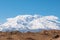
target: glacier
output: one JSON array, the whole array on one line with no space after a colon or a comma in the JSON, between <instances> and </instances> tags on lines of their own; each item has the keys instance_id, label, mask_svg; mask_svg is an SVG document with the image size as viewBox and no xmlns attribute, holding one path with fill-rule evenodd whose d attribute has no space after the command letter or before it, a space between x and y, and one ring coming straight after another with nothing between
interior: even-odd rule
<instances>
[{"instance_id":1,"label":"glacier","mask_svg":"<svg viewBox=\"0 0 60 40\"><path fill-rule=\"evenodd\" d=\"M48 30L53 29L60 30L60 23L59 18L53 15L46 16L38 15L18 15L18 16L11 18L7 18L7 21L0 25L0 31L5 31L3 32L8 31L17 31L15 30L22 32L32 31L33 32L39 31L45 29L43 30Z\"/></svg>"}]
</instances>

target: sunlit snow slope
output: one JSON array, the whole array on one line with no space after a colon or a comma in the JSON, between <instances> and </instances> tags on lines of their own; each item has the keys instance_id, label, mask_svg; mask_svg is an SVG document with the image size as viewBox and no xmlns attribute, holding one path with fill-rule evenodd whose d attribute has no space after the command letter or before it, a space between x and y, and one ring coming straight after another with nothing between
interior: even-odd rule
<instances>
[{"instance_id":1,"label":"sunlit snow slope","mask_svg":"<svg viewBox=\"0 0 60 40\"><path fill-rule=\"evenodd\" d=\"M37 31L41 29L45 29L45 30L49 29L47 30L52 29L56 29L60 30L60 22L58 20L60 19L58 17L51 15L52 16L47 16L35 15L19 15L13 18L7 18L7 22L4 23L0 25L0 31L13 31L17 30L23 32L32 31L36 30L34 31Z\"/></svg>"}]
</instances>

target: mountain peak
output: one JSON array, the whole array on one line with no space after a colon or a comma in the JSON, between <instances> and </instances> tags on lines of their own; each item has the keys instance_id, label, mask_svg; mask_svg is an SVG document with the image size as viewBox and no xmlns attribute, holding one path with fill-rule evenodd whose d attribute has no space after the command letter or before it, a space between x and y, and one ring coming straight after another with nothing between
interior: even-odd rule
<instances>
[{"instance_id":1,"label":"mountain peak","mask_svg":"<svg viewBox=\"0 0 60 40\"><path fill-rule=\"evenodd\" d=\"M0 25L0 31L8 31L6 30L13 31L13 30L24 31L34 30L43 29L47 29L45 30L50 29L60 29L59 24L60 26L60 22L58 21L58 17L54 16L50 15L52 16L46 16L34 15L19 15L13 18L9 18L6 20L8 21Z\"/></svg>"}]
</instances>

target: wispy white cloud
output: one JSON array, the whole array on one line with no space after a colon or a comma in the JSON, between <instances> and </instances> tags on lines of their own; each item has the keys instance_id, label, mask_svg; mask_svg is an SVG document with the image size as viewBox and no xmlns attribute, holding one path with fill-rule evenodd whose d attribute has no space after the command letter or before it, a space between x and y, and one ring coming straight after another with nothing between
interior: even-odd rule
<instances>
[{"instance_id":1,"label":"wispy white cloud","mask_svg":"<svg viewBox=\"0 0 60 40\"><path fill-rule=\"evenodd\" d=\"M59 28L60 23L59 20L58 22L59 18L55 16L51 15L52 16L46 16L34 15L19 15L13 18L7 18L7 22L6 22L1 25L0 26L0 31L5 30L10 30L14 29L15 30L29 30L27 29L31 30L35 29L33 30L38 29L59 29L60 27Z\"/></svg>"}]
</instances>

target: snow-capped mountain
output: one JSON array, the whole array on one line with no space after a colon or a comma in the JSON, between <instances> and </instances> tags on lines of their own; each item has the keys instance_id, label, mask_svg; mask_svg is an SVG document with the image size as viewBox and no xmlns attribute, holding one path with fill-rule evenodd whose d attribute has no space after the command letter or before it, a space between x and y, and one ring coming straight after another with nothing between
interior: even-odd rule
<instances>
[{"instance_id":1,"label":"snow-capped mountain","mask_svg":"<svg viewBox=\"0 0 60 40\"><path fill-rule=\"evenodd\" d=\"M60 30L60 22L57 20L59 20L58 17L54 16L50 15L52 16L46 16L34 15L19 15L13 18L9 18L6 20L8 21L0 25L0 31L13 31L17 30L22 32L33 31L39 31L41 29L49 30L50 29L55 29Z\"/></svg>"}]
</instances>

